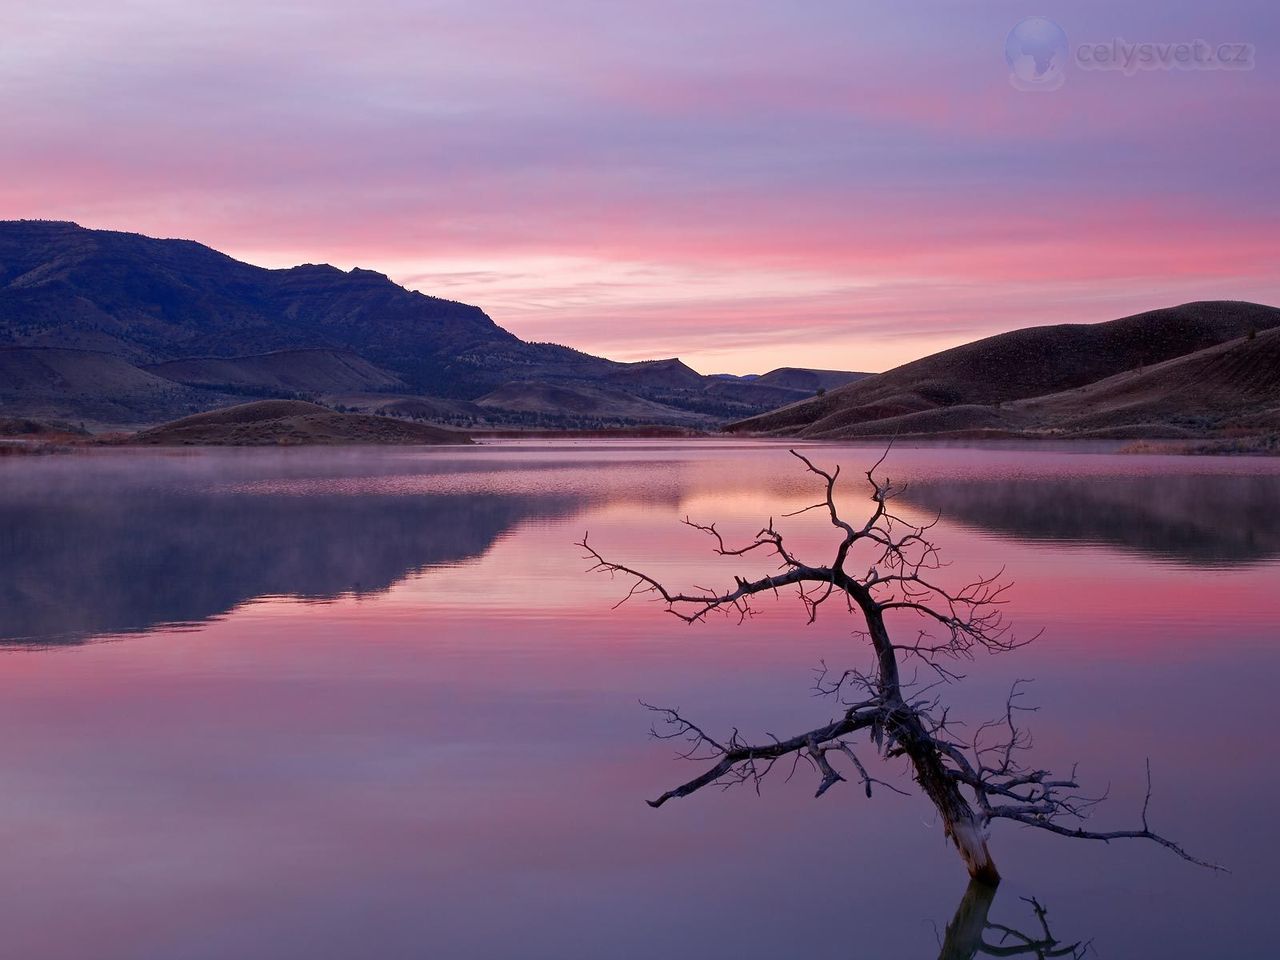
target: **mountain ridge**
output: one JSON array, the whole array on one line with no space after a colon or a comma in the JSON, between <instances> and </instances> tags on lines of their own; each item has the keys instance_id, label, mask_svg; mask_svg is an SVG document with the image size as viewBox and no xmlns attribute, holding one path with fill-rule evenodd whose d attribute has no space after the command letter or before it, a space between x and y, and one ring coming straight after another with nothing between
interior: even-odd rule
<instances>
[{"instance_id":1,"label":"mountain ridge","mask_svg":"<svg viewBox=\"0 0 1280 960\"><path fill-rule=\"evenodd\" d=\"M805 396L803 389L784 397L740 377L741 388L729 396L710 391L719 378L705 377L676 359L623 363L555 344L525 341L499 326L481 308L406 289L378 271L310 263L276 270L244 263L195 241L152 238L118 231L88 229L67 221L0 221L0 348L84 350L125 361L142 371L170 378L186 392L153 384L150 397L136 391L123 399L68 390L59 402L49 376L38 409L62 416L153 422L195 412L229 396L336 395L371 409L387 402L382 392L470 403L514 383L614 386L650 405L626 403L593 415L603 426L630 422L627 410L651 409L671 421L709 427ZM552 407L535 415L540 426L579 418L573 409ZM6 413L23 413L34 398L6 394L0 383L0 401ZM308 351L315 364L280 370L282 356ZM530 414L489 405L487 417L520 421ZM332 358L347 353L372 367L357 374ZM82 375L91 380L89 368L112 366L84 358ZM26 361L38 368L39 358L29 353Z\"/></svg>"},{"instance_id":2,"label":"mountain ridge","mask_svg":"<svg viewBox=\"0 0 1280 960\"><path fill-rule=\"evenodd\" d=\"M1243 301L1197 301L1097 323L1031 326L962 344L878 374L786 367L755 376L702 375L675 357L623 363L555 344L527 342L499 326L481 308L406 289L375 270L310 263L276 270L245 263L194 241L157 239L131 233L88 229L66 221L0 221L0 415L78 421L100 428L161 423L252 398L318 401L343 412L378 414L460 428L608 429L648 424L816 439L886 436L1063 435L1197 436L1224 430L1265 429L1275 421L1268 371L1280 309Z\"/></svg>"}]
</instances>

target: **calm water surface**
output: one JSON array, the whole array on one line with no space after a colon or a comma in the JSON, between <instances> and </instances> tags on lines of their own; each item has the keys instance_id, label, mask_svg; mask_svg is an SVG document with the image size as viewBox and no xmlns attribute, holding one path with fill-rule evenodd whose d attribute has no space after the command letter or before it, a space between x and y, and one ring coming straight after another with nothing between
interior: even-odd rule
<instances>
[{"instance_id":1,"label":"calm water surface","mask_svg":"<svg viewBox=\"0 0 1280 960\"><path fill-rule=\"evenodd\" d=\"M853 621L833 607L807 628L794 598L765 603L754 620L687 627L644 602L611 611L623 584L585 575L578 537L675 581L705 583L762 568L716 560L679 518L719 520L726 533L752 534L766 519L811 503L812 486L781 447L765 443L512 443L465 450L132 452L0 462L0 954L32 960L212 960L216 958L935 957L966 880L924 801L839 786L815 801L811 774L767 780L762 791L705 792L651 811L643 802L696 771L650 738L642 700L679 707L712 729L790 735L825 721L833 707L809 693L814 665L861 665ZM1213 876L1143 843L1085 844L997 825L992 849L1006 877L990 919L1034 930L1025 895L1046 904L1055 934L1118 958L1272 957L1272 905L1280 840L1271 807L1280 787L1272 736L1280 723L1280 462L935 448L895 450L885 470L910 482L904 512L944 518L936 530L956 578L1005 566L1016 583L1008 613L1034 647L974 662L949 699L972 721L997 713L1012 679L1032 676L1038 758L1070 767L1110 796L1093 825L1133 826L1142 802L1144 758L1153 764L1152 825L1233 871ZM825 561L831 530L812 515L784 522L799 551ZM857 471L877 455L868 447L813 447L816 458ZM865 494L851 482L844 497L852 514Z\"/></svg>"}]
</instances>

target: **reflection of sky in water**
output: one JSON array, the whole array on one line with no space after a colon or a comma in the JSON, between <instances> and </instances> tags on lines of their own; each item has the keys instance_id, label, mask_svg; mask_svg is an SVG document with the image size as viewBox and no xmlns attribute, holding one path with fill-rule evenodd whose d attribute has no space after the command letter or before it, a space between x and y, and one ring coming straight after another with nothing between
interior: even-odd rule
<instances>
[{"instance_id":1,"label":"reflection of sky in water","mask_svg":"<svg viewBox=\"0 0 1280 960\"><path fill-rule=\"evenodd\" d=\"M687 582L742 569L717 562L678 518L720 519L727 534L753 533L769 512L806 504L809 490L778 445L525 445L437 455L388 452L57 458L0 469L5 617L40 636L42 623L151 631L119 642L0 654L0 810L8 869L0 873L6 943L15 956L42 958L386 957L931 956L965 884L924 803L841 788L814 802L808 777L767 783L763 794L706 794L651 811L641 801L689 774L666 746L648 741L640 699L682 706L716 729L794 733L830 710L806 691L814 663L850 664L849 621L832 611L807 629L788 598L741 627L724 620L689 629L644 603L610 612L622 585L586 575L573 540L585 530L608 551ZM1211 567L1162 531L1203 530L1180 506L1197 504L1197 485L1251 501L1275 494L1276 462L901 449L887 466L917 484L904 509L923 513L951 491L939 537L957 576L1006 564L1016 582L1009 613L1020 630L1046 634L1025 652L975 663L950 698L965 719L985 718L1015 676L1032 676L1040 759L1062 765L1078 759L1087 782L1113 791L1098 823L1128 824L1140 806L1142 758L1150 755L1156 782L1152 824L1234 868L1231 877L1210 877L1145 846L1090 846L1001 828L993 845L1007 878L992 916L1016 921L1021 893L1045 900L1060 932L1123 958L1262 955L1270 941L1264 900L1280 842L1256 802L1279 787L1257 744L1222 731L1274 729L1277 668L1274 529L1262 515L1252 538L1234 530L1241 504L1224 502ZM1089 492L1133 511L1110 543L1071 525ZM829 542L820 518L784 521L806 551ZM158 620L214 617L193 633L153 627ZM823 451L854 468L869 451ZM1230 723L1189 721L1206 708ZM321 606L280 597L333 598Z\"/></svg>"}]
</instances>

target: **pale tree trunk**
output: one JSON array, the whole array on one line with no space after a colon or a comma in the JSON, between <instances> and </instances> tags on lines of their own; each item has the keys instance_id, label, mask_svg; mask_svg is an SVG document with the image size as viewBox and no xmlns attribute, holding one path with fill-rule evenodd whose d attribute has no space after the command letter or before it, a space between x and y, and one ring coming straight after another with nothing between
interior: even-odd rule
<instances>
[{"instance_id":1,"label":"pale tree trunk","mask_svg":"<svg viewBox=\"0 0 1280 960\"><path fill-rule=\"evenodd\" d=\"M959 785L946 768L935 741L921 721L918 713L903 701L897 658L882 615L863 589L852 584L851 595L862 610L869 628L869 636L879 662L881 694L888 706L886 713L891 719L893 738L912 762L916 779L937 810L943 822L945 834L954 844L964 863L971 879L995 887L1001 878L990 855L982 822L961 792Z\"/></svg>"},{"instance_id":2,"label":"pale tree trunk","mask_svg":"<svg viewBox=\"0 0 1280 960\"><path fill-rule=\"evenodd\" d=\"M955 846L965 865L971 879L994 888L1000 881L1000 875L990 855L982 823L960 791L956 782L948 773L926 733L921 729L924 739L917 739L912 730L903 741L903 747L913 763L917 781L935 806L943 823L945 834Z\"/></svg>"},{"instance_id":3,"label":"pale tree trunk","mask_svg":"<svg viewBox=\"0 0 1280 960\"><path fill-rule=\"evenodd\" d=\"M972 879L993 889L1000 883L1000 875L989 853L983 829L971 818L964 820L946 824L946 830L956 846Z\"/></svg>"}]
</instances>

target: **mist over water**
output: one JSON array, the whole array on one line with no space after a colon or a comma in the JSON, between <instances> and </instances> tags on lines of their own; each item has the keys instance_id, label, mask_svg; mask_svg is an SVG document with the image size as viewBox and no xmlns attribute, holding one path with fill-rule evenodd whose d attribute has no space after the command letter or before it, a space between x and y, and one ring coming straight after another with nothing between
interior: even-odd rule
<instances>
[{"instance_id":1,"label":"mist over water","mask_svg":"<svg viewBox=\"0 0 1280 960\"><path fill-rule=\"evenodd\" d=\"M834 706L811 695L812 667L860 665L853 620L831 607L807 628L798 601L784 596L742 626L726 619L688 628L643 601L612 610L627 585L584 574L579 537L677 583L719 583L763 568L718 560L679 519L716 520L727 537L749 535L774 516L800 555L826 558L832 533L819 515L779 518L814 501L814 489L783 447L766 443L508 443L466 450L123 452L0 461L0 827L7 868L0 872L0 920L14 956L46 958L722 956L934 957L966 883L925 802L840 784L818 801L808 771L767 779L763 791L706 792L650 811L643 802L695 772L647 734L650 719L637 700L678 706L711 729L790 735L828 717ZM1075 452L928 448L894 450L884 472L908 482L901 508L914 517L942 516L935 533L956 578L1005 566L1015 583L1007 613L1022 634L1044 634L1028 649L963 665L968 678L943 695L971 722L999 713L1012 680L1031 676L1038 762L1068 767L1109 796L1093 825L1131 826L1142 803L1144 758L1154 770L1153 826L1233 871L1210 876L1146 844L1091 845L997 826L991 845L1005 877L990 919L1037 929L1021 894L1039 898L1065 942L1092 939L1100 955L1141 958L1262 955L1271 941L1266 907L1280 838L1257 804L1280 785L1263 746L1229 732L1276 729L1280 607L1280 462ZM866 500L857 480L879 450L818 445L809 455L846 467L845 512ZM877 774L910 786L892 762Z\"/></svg>"}]
</instances>

